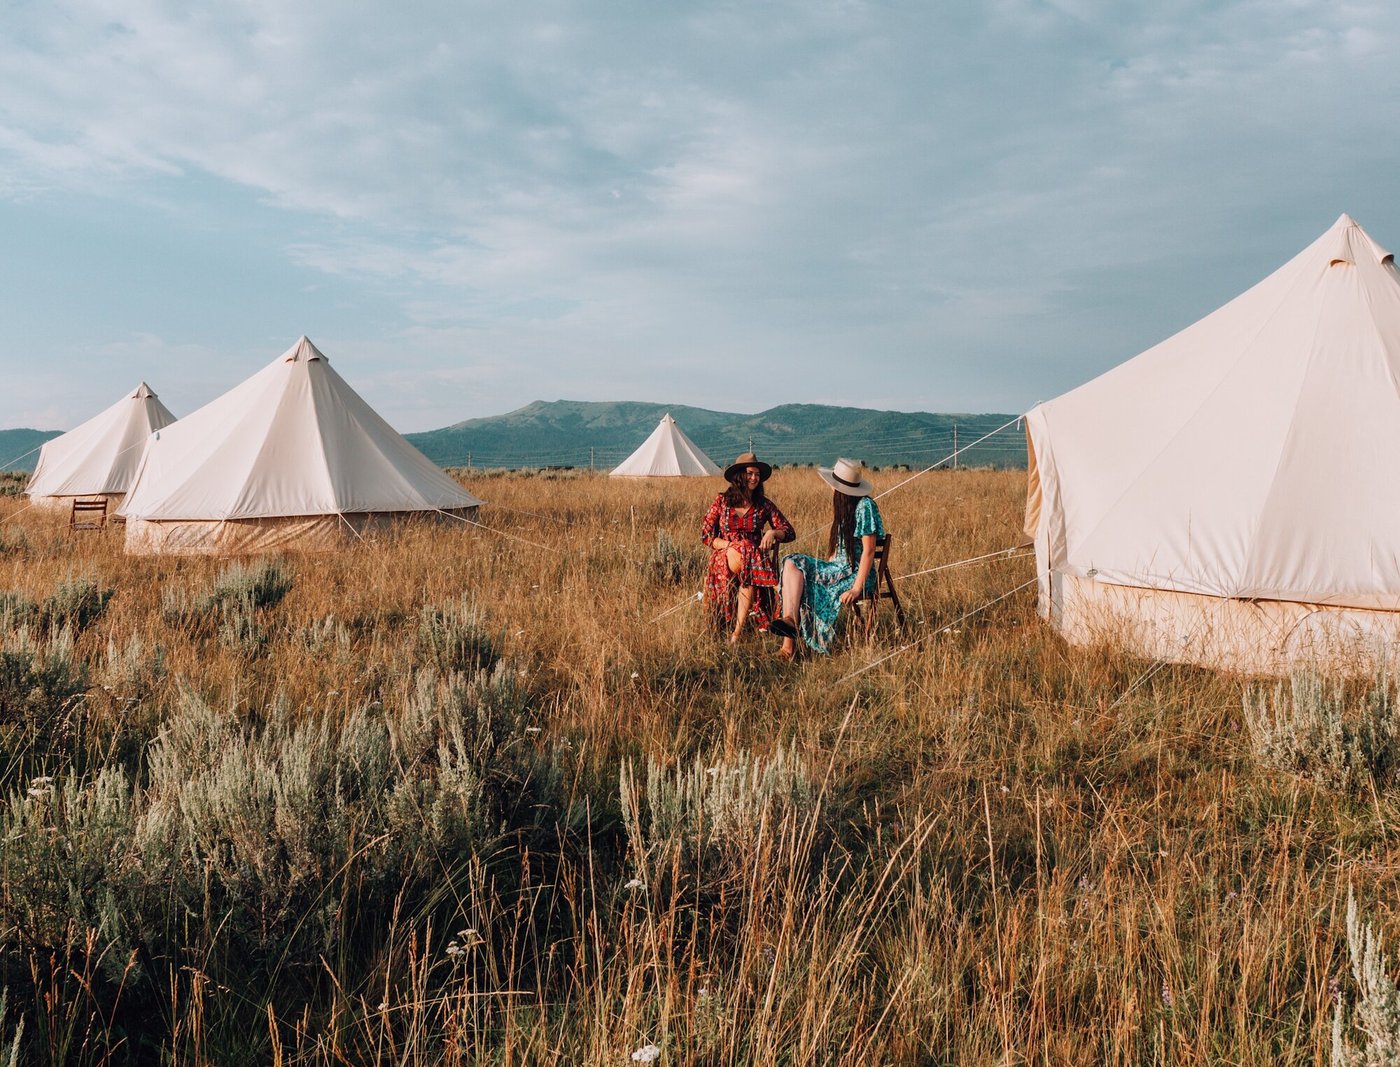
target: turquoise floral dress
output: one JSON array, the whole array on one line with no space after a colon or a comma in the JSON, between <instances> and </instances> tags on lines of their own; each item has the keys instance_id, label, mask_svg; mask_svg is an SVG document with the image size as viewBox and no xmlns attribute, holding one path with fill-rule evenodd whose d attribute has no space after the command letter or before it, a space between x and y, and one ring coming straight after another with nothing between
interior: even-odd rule
<instances>
[{"instance_id":1,"label":"turquoise floral dress","mask_svg":"<svg viewBox=\"0 0 1400 1067\"><path fill-rule=\"evenodd\" d=\"M805 582L799 612L799 626L804 642L813 650L822 654L829 653L841 604L839 598L853 586L862 554L861 538L870 535L881 538L886 532L881 515L873 498L867 496L860 499L855 514L856 557L848 561L843 545L838 545L834 558L826 560L802 554L794 554L783 558L783 565L792 562L804 576ZM873 566L865 584L866 596L876 592L878 577Z\"/></svg>"}]
</instances>

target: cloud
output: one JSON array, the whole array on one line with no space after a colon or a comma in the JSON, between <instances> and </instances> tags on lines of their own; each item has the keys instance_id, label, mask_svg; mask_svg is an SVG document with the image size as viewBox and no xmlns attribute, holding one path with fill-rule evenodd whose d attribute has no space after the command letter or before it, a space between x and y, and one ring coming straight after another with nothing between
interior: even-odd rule
<instances>
[{"instance_id":1,"label":"cloud","mask_svg":"<svg viewBox=\"0 0 1400 1067\"><path fill-rule=\"evenodd\" d=\"M856 369L906 381L909 407L1014 408L1069 387L1233 296L1311 239L1345 208L1387 240L1400 226L1385 183L1397 156L1381 102L1396 98L1400 15L1386 3L1168 3L1143 11L1095 0L1003 0L985 7L792 2L767 5L417 5L408 13L355 4L244 2L197 9L151 0L12 7L15 29L0 42L0 197L170 198L172 225L195 225L200 181L245 188L288 228L280 253L308 279L298 290L323 319L341 322L348 357L397 361L371 378L403 420L463 418L521 404L547 385L564 395L677 397L714 407L752 407L819 395L888 396ZM172 336L167 324L92 322L93 334ZM343 315L348 292L395 309L372 321ZM223 357L254 348L250 337L190 339Z\"/></svg>"}]
</instances>

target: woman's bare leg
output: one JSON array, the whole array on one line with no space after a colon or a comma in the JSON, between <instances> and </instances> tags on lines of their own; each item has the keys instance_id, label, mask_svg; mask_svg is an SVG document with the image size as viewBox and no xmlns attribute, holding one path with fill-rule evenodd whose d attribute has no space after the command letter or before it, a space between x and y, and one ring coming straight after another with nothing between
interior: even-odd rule
<instances>
[{"instance_id":1,"label":"woman's bare leg","mask_svg":"<svg viewBox=\"0 0 1400 1067\"><path fill-rule=\"evenodd\" d=\"M782 613L783 618L795 627L797 626L801 601L805 585L805 578L802 571L789 560L784 563L781 587ZM780 652L785 658L791 658L796 652L795 638L784 638Z\"/></svg>"},{"instance_id":2,"label":"woman's bare leg","mask_svg":"<svg viewBox=\"0 0 1400 1067\"><path fill-rule=\"evenodd\" d=\"M735 624L729 640L731 644L737 643L741 632L749 614L753 597L753 586L745 587L741 586L738 591L736 607ZM741 573L743 566L742 557L737 549L731 547L726 550L727 565L731 575L737 577Z\"/></svg>"},{"instance_id":3,"label":"woman's bare leg","mask_svg":"<svg viewBox=\"0 0 1400 1067\"><path fill-rule=\"evenodd\" d=\"M754 586L745 586L738 589L734 629L730 637L730 644L736 644L739 640L750 613L755 593Z\"/></svg>"}]
</instances>

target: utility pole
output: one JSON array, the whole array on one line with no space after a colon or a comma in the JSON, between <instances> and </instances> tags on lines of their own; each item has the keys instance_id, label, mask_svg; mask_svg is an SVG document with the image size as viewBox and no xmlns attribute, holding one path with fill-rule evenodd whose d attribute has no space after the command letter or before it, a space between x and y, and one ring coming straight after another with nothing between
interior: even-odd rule
<instances>
[{"instance_id":1,"label":"utility pole","mask_svg":"<svg viewBox=\"0 0 1400 1067\"><path fill-rule=\"evenodd\" d=\"M470 470L472 469L472 452L469 450L467 458L467 469Z\"/></svg>"},{"instance_id":2,"label":"utility pole","mask_svg":"<svg viewBox=\"0 0 1400 1067\"><path fill-rule=\"evenodd\" d=\"M753 437L751 433L749 436L749 453L752 454L753 452Z\"/></svg>"},{"instance_id":3,"label":"utility pole","mask_svg":"<svg viewBox=\"0 0 1400 1067\"><path fill-rule=\"evenodd\" d=\"M593 472L595 470L594 457L594 447L590 445L590 472Z\"/></svg>"},{"instance_id":4,"label":"utility pole","mask_svg":"<svg viewBox=\"0 0 1400 1067\"><path fill-rule=\"evenodd\" d=\"M958 430L957 423L954 421L952 425L953 441L953 469L956 470L958 466Z\"/></svg>"}]
</instances>

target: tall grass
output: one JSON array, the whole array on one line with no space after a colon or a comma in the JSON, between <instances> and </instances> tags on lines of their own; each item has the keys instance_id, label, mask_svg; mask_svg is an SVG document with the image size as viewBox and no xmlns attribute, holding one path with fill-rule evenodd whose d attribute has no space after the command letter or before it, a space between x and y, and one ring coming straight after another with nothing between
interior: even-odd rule
<instances>
[{"instance_id":1,"label":"tall grass","mask_svg":"<svg viewBox=\"0 0 1400 1067\"><path fill-rule=\"evenodd\" d=\"M27 1064L622 1063L652 1047L661 1063L1314 1063L1382 1047L1357 1029L1386 995L1384 957L1365 938L1394 925L1400 797L1389 762L1394 726L1390 688L1285 685L1066 646L1036 618L1029 589L928 637L1031 576L1028 560L995 560L902 584L911 629L840 642L832 656L785 664L757 634L733 650L713 638L693 597L704 569L696 528L714 486L504 475L491 478L488 526L425 525L328 555L245 561L124 557L116 530L71 535L60 523L0 500L0 732L0 987L8 989L0 1032ZM930 473L880 503L900 546L896 576L1015 544L1024 490L1014 473ZM768 489L799 529L799 549L820 551L831 498L810 470L779 470ZM1368 918L1348 943L1347 886ZM847 681L846 675L921 636L927 640Z\"/></svg>"}]
</instances>

